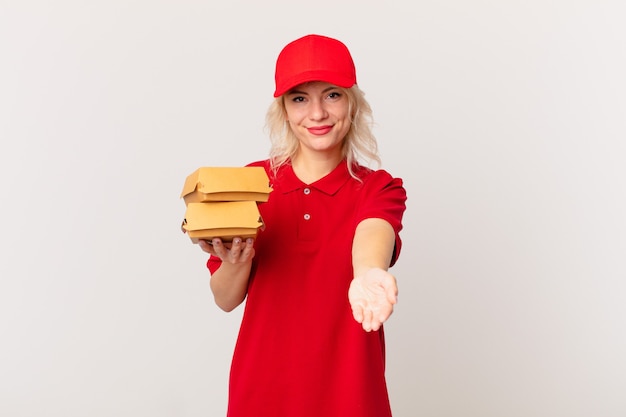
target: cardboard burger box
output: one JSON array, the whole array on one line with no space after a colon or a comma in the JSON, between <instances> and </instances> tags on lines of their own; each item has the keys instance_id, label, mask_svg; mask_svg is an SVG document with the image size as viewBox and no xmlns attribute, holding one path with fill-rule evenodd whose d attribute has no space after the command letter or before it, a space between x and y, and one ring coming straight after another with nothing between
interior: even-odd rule
<instances>
[{"instance_id":1,"label":"cardboard burger box","mask_svg":"<svg viewBox=\"0 0 626 417\"><path fill-rule=\"evenodd\" d=\"M257 205L267 201L272 190L270 186L268 177L263 167L202 167L195 171L186 178L181 196L184 200L187 207L181 230L188 234L194 244L201 240L210 240L215 237L219 237L225 242L230 242L235 236L245 239L249 237L255 238L259 230L264 227Z\"/></svg>"},{"instance_id":2,"label":"cardboard burger box","mask_svg":"<svg viewBox=\"0 0 626 417\"><path fill-rule=\"evenodd\" d=\"M263 227L263 222L260 215L256 201L234 201L230 202L188 203L182 227L194 244L201 240L210 240L217 236L225 242L231 242L235 236L244 239L251 237L256 238L259 229Z\"/></svg>"},{"instance_id":3,"label":"cardboard burger box","mask_svg":"<svg viewBox=\"0 0 626 417\"><path fill-rule=\"evenodd\" d=\"M202 167L190 174L186 179L181 195L186 204L199 202L222 201L250 201L267 202L271 189L269 179L263 167Z\"/></svg>"}]
</instances>

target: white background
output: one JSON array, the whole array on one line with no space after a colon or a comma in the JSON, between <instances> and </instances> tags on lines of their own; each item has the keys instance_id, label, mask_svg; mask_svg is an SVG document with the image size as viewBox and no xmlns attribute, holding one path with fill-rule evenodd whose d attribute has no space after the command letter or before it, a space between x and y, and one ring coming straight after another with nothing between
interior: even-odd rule
<instances>
[{"instance_id":1,"label":"white background","mask_svg":"<svg viewBox=\"0 0 626 417\"><path fill-rule=\"evenodd\" d=\"M626 415L626 167L626 13L622 1L473 1L453 0L410 2L332 1L53 1L0 1L0 257L0 416L95 417L225 416L228 368L242 309L226 314L213 305L204 255L179 229L185 207L179 196L185 177L199 166L238 166L267 156L269 142L263 129L265 112L272 99L274 60L284 44L310 32L339 38L352 49L359 81L374 109L384 168L404 179L409 196L401 259L392 270L400 282L399 305L387 325L389 388L395 417L622 417Z\"/></svg>"}]
</instances>

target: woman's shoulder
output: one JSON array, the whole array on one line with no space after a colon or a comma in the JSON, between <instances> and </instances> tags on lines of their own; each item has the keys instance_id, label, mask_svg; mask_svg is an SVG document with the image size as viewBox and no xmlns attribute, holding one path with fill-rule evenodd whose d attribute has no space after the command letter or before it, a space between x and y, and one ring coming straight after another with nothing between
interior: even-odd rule
<instances>
[{"instance_id":1,"label":"woman's shoulder","mask_svg":"<svg viewBox=\"0 0 626 417\"><path fill-rule=\"evenodd\" d=\"M372 181L377 182L381 181L384 182L394 181L398 181L402 184L402 179L394 176L388 171L384 169L373 169L356 163L353 167L353 171L358 178L364 182L368 182Z\"/></svg>"},{"instance_id":2,"label":"woman's shoulder","mask_svg":"<svg viewBox=\"0 0 626 417\"><path fill-rule=\"evenodd\" d=\"M246 165L247 167L260 166L265 167L267 170L270 166L270 162L269 159L265 159L263 160L259 160L251 162Z\"/></svg>"}]
</instances>

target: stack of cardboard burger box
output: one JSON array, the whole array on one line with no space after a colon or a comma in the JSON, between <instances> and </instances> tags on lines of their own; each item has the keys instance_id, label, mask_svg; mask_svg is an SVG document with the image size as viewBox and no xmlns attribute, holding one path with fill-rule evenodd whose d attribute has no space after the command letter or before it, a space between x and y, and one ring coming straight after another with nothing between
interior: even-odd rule
<instances>
[{"instance_id":1,"label":"stack of cardboard burger box","mask_svg":"<svg viewBox=\"0 0 626 417\"><path fill-rule=\"evenodd\" d=\"M255 238L258 232L264 225L258 209L258 203L267 202L271 190L268 177L263 167L201 167L187 177L180 197L184 199L186 210L182 226L182 230L196 243L200 240L209 240L219 236L224 242L230 242L235 236L244 239L251 237Z\"/></svg>"}]
</instances>

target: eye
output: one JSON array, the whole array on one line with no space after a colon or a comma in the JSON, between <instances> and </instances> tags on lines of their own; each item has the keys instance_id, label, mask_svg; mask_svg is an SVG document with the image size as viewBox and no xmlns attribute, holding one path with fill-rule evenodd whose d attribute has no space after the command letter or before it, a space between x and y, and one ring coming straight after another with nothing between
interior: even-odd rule
<instances>
[{"instance_id":1,"label":"eye","mask_svg":"<svg viewBox=\"0 0 626 417\"><path fill-rule=\"evenodd\" d=\"M301 96L293 96L291 99L292 103L293 102L299 103L304 101L305 99L305 97Z\"/></svg>"},{"instance_id":2,"label":"eye","mask_svg":"<svg viewBox=\"0 0 626 417\"><path fill-rule=\"evenodd\" d=\"M342 93L338 91L333 91L328 94L328 98L331 99L338 99L342 97Z\"/></svg>"}]
</instances>

